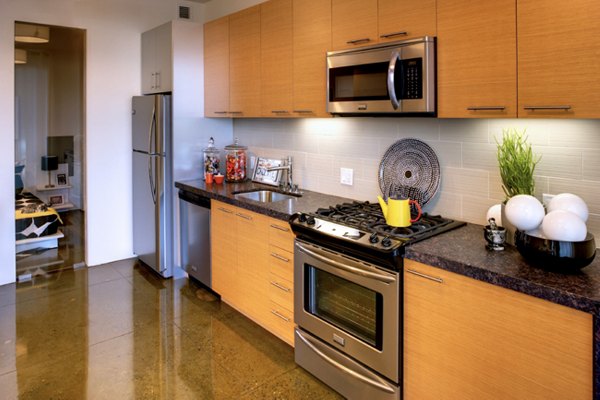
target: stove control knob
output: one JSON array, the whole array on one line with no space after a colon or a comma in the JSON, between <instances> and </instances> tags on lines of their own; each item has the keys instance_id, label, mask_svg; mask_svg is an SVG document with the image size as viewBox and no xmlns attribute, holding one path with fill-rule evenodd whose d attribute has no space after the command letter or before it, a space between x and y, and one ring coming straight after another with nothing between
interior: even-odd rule
<instances>
[{"instance_id":1,"label":"stove control knob","mask_svg":"<svg viewBox=\"0 0 600 400\"><path fill-rule=\"evenodd\" d=\"M303 213L301 213L298 218L299 222L302 222L303 223L307 221L307 215Z\"/></svg>"},{"instance_id":2,"label":"stove control knob","mask_svg":"<svg viewBox=\"0 0 600 400\"><path fill-rule=\"evenodd\" d=\"M306 221L308 225L314 225L315 223L315 218L311 216L308 216Z\"/></svg>"},{"instance_id":3,"label":"stove control knob","mask_svg":"<svg viewBox=\"0 0 600 400\"><path fill-rule=\"evenodd\" d=\"M370 235L369 240L370 243L375 244L379 242L379 237L378 239L377 233L374 233Z\"/></svg>"},{"instance_id":4,"label":"stove control knob","mask_svg":"<svg viewBox=\"0 0 600 400\"><path fill-rule=\"evenodd\" d=\"M385 237L381 242L381 245L384 247L390 247L392 244L392 242L390 238L389 237Z\"/></svg>"}]
</instances>

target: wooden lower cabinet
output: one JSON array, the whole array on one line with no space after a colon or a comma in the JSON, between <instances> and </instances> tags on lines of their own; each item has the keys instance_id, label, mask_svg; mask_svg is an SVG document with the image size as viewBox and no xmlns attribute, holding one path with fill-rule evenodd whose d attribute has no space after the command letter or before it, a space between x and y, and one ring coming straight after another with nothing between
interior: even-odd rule
<instances>
[{"instance_id":1,"label":"wooden lower cabinet","mask_svg":"<svg viewBox=\"0 0 600 400\"><path fill-rule=\"evenodd\" d=\"M211 200L211 209L212 288L221 295L221 299L289 344L293 345L293 253L287 250L293 249L293 235L288 223L218 201Z\"/></svg>"},{"instance_id":2,"label":"wooden lower cabinet","mask_svg":"<svg viewBox=\"0 0 600 400\"><path fill-rule=\"evenodd\" d=\"M563 306L406 259L404 271L404 396L405 400L450 399L592 399L593 382L593 330L592 315Z\"/></svg>"}]
</instances>

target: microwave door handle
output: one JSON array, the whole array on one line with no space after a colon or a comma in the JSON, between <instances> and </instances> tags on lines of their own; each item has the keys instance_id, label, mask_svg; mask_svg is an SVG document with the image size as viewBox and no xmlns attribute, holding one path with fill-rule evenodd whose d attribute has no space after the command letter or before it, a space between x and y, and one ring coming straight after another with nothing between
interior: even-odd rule
<instances>
[{"instance_id":1,"label":"microwave door handle","mask_svg":"<svg viewBox=\"0 0 600 400\"><path fill-rule=\"evenodd\" d=\"M396 111L400 107L400 103L396 94L395 85L395 73L397 65L397 61L400 59L401 55L400 50L398 50L393 52L389 63L387 80L388 92L393 107Z\"/></svg>"}]
</instances>

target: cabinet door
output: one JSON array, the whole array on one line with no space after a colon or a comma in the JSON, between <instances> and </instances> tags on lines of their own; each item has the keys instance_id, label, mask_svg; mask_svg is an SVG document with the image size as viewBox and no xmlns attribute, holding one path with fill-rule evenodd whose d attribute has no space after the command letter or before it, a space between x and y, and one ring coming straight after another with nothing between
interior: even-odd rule
<instances>
[{"instance_id":1,"label":"cabinet door","mask_svg":"<svg viewBox=\"0 0 600 400\"><path fill-rule=\"evenodd\" d=\"M261 99L260 48L260 6L258 5L238 12L229 16L230 34L229 80L230 84L230 112L232 117L260 117L261 108L260 103Z\"/></svg>"},{"instance_id":2,"label":"cabinet door","mask_svg":"<svg viewBox=\"0 0 600 400\"><path fill-rule=\"evenodd\" d=\"M268 303L268 284L269 280L268 247L268 222L267 217L238 207L236 211L237 237L237 262L239 274L238 278L241 283L238 296L243 303L238 309L260 324L264 324L267 315Z\"/></svg>"},{"instance_id":3,"label":"cabinet door","mask_svg":"<svg viewBox=\"0 0 600 400\"><path fill-rule=\"evenodd\" d=\"M378 0L378 23L379 41L390 41L399 40L423 36L436 36L436 0L425 0L421 1L411 0Z\"/></svg>"},{"instance_id":4,"label":"cabinet door","mask_svg":"<svg viewBox=\"0 0 600 400\"><path fill-rule=\"evenodd\" d=\"M238 296L240 283L239 270L237 266L237 235L235 207L218 201L212 200L211 205L211 245L212 289L221 295L223 299L235 306L239 306L239 298Z\"/></svg>"},{"instance_id":5,"label":"cabinet door","mask_svg":"<svg viewBox=\"0 0 600 400\"><path fill-rule=\"evenodd\" d=\"M332 43L334 51L347 48L352 48L363 45L377 43L377 11L378 7L377 0L332 0Z\"/></svg>"},{"instance_id":6,"label":"cabinet door","mask_svg":"<svg viewBox=\"0 0 600 400\"><path fill-rule=\"evenodd\" d=\"M293 113L299 116L314 117L330 117L326 110L326 52L331 49L331 0L294 0L293 5Z\"/></svg>"},{"instance_id":7,"label":"cabinet door","mask_svg":"<svg viewBox=\"0 0 600 400\"><path fill-rule=\"evenodd\" d=\"M292 111L293 50L292 41L292 0L271 0L261 4L261 76L266 78L261 80L262 110L262 117L288 117L293 116Z\"/></svg>"},{"instance_id":8,"label":"cabinet door","mask_svg":"<svg viewBox=\"0 0 600 400\"><path fill-rule=\"evenodd\" d=\"M516 65L516 12L514 0L499 0L495 2L458 0L437 0L438 60L438 116L442 118L471 118L516 117L517 86Z\"/></svg>"},{"instance_id":9,"label":"cabinet door","mask_svg":"<svg viewBox=\"0 0 600 400\"><path fill-rule=\"evenodd\" d=\"M143 94L148 94L155 93L155 50L155 31L153 30L142 33L141 42L142 49L141 54L141 70L142 78L141 82Z\"/></svg>"},{"instance_id":10,"label":"cabinet door","mask_svg":"<svg viewBox=\"0 0 600 400\"><path fill-rule=\"evenodd\" d=\"M155 61L156 91L160 93L172 91L172 66L173 62L172 51L172 27L171 23L167 23L155 28Z\"/></svg>"},{"instance_id":11,"label":"cabinet door","mask_svg":"<svg viewBox=\"0 0 600 400\"><path fill-rule=\"evenodd\" d=\"M229 105L229 17L225 17L209 22L204 25L204 83L205 105L205 116L210 117L228 117Z\"/></svg>"},{"instance_id":12,"label":"cabinet door","mask_svg":"<svg viewBox=\"0 0 600 400\"><path fill-rule=\"evenodd\" d=\"M553 0L536 1L530 0L518 0L518 31L519 117L600 118L600 74L598 74L598 60L600 52L600 43L597 39L600 34L600 3L596 0L580 0L564 2Z\"/></svg>"},{"instance_id":13,"label":"cabinet door","mask_svg":"<svg viewBox=\"0 0 600 400\"><path fill-rule=\"evenodd\" d=\"M573 309L411 261L406 260L404 276L404 400L449 399L592 399L593 361L592 316Z\"/></svg>"}]
</instances>

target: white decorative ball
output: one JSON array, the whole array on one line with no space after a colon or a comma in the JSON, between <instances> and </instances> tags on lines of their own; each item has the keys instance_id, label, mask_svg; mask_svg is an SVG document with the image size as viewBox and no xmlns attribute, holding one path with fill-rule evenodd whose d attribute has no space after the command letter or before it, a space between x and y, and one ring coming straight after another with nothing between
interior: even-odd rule
<instances>
[{"instance_id":1,"label":"white decorative ball","mask_svg":"<svg viewBox=\"0 0 600 400\"><path fill-rule=\"evenodd\" d=\"M541 223L545 214L544 208L540 201L534 197L529 195L516 195L508 200L505 207L505 216L511 224L521 231L528 231L537 228Z\"/></svg>"},{"instance_id":2,"label":"white decorative ball","mask_svg":"<svg viewBox=\"0 0 600 400\"><path fill-rule=\"evenodd\" d=\"M560 210L555 210L548 213L545 217L542 224L542 230L547 239L561 241L576 242L585 240L587 233L586 223L578 216L570 211Z\"/></svg>"},{"instance_id":3,"label":"white decorative ball","mask_svg":"<svg viewBox=\"0 0 600 400\"><path fill-rule=\"evenodd\" d=\"M562 210L569 211L577 215L585 222L587 221L589 213L588 208L586 204L583 199L576 195L569 193L562 193L555 196L551 200L548 205L548 213L557 210Z\"/></svg>"},{"instance_id":4,"label":"white decorative ball","mask_svg":"<svg viewBox=\"0 0 600 400\"><path fill-rule=\"evenodd\" d=\"M503 226L502 224L501 209L501 204L497 204L492 206L488 209L486 216L486 224L489 223L490 218L494 218L495 222L498 226Z\"/></svg>"}]
</instances>

